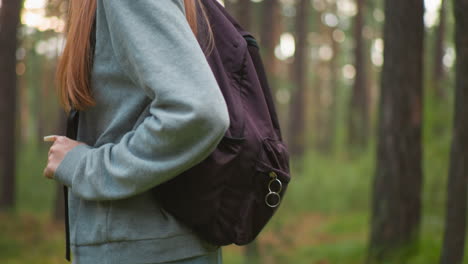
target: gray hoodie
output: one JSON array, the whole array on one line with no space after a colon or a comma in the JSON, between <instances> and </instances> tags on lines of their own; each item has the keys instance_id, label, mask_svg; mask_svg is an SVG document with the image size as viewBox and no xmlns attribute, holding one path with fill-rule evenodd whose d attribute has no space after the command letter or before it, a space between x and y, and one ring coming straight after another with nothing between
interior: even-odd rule
<instances>
[{"instance_id":1,"label":"gray hoodie","mask_svg":"<svg viewBox=\"0 0 468 264\"><path fill-rule=\"evenodd\" d=\"M69 187L70 240L75 264L160 263L205 254L218 249L199 238L159 206L149 193L151 188L172 178L206 158L219 142L229 126L229 118L226 104L204 55L186 19L183 0L97 0L96 27L96 44L91 83L96 105L80 113L77 140L84 142L68 152L55 172L55 179Z\"/></svg>"}]
</instances>

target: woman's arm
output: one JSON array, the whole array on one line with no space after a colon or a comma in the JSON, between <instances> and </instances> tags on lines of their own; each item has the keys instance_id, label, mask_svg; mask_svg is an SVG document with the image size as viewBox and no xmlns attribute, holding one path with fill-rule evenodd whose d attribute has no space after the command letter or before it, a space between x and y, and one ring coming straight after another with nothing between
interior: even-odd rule
<instances>
[{"instance_id":1,"label":"woman's arm","mask_svg":"<svg viewBox=\"0 0 468 264\"><path fill-rule=\"evenodd\" d=\"M108 143L96 148L81 144L73 148L67 153L55 172L55 179L70 187L73 193L85 199L94 200L122 199L143 192L176 176L205 159L216 147L229 126L229 117L226 104L208 63L185 17L183 0L102 0L112 40L108 48L113 48L121 66L128 76L152 98L149 116L134 130L126 133L118 143Z\"/></svg>"}]
</instances>

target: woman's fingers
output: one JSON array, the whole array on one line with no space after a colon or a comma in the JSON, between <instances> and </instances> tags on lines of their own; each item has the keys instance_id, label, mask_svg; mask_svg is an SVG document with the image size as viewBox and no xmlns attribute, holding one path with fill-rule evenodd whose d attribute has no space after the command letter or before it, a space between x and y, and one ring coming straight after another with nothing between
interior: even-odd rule
<instances>
[{"instance_id":1,"label":"woman's fingers","mask_svg":"<svg viewBox=\"0 0 468 264\"><path fill-rule=\"evenodd\" d=\"M73 140L65 136L57 135L50 135L44 137L44 141L53 142L49 149L47 165L43 172L44 176L50 179L54 178L55 171L65 156L71 149L80 144L85 144L85 143Z\"/></svg>"},{"instance_id":2,"label":"woman's fingers","mask_svg":"<svg viewBox=\"0 0 468 264\"><path fill-rule=\"evenodd\" d=\"M53 175L53 172L51 168L50 169L50 164L52 160L51 157L52 145L49 149L48 156L48 161L46 167L43 172L43 175L47 178L52 179ZM49 136L45 136L43 140L46 142L55 142L58 138L60 136L54 135L47 135Z\"/></svg>"},{"instance_id":3,"label":"woman's fingers","mask_svg":"<svg viewBox=\"0 0 468 264\"><path fill-rule=\"evenodd\" d=\"M50 170L48 165L44 170L43 173L44 177L51 179L52 179L52 174L53 176L51 169Z\"/></svg>"},{"instance_id":4,"label":"woman's fingers","mask_svg":"<svg viewBox=\"0 0 468 264\"><path fill-rule=\"evenodd\" d=\"M56 140L57 138L57 136L55 135L48 135L50 136L45 136L44 139L45 142L52 142Z\"/></svg>"}]
</instances>

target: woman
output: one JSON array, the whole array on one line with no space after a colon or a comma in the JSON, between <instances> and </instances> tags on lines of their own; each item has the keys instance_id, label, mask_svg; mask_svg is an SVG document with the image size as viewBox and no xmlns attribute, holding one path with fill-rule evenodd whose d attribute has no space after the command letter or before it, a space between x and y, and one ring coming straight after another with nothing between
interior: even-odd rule
<instances>
[{"instance_id":1,"label":"woman","mask_svg":"<svg viewBox=\"0 0 468 264\"><path fill-rule=\"evenodd\" d=\"M202 50L196 39L197 25L195 0L72 0L67 31L67 43L57 71L58 86L61 103L67 112L71 107L80 110L77 141L61 136L54 137L44 175L67 186L69 190L69 208L70 240L74 264L158 263L221 263L221 249L204 241L162 209L152 197L150 189L174 177L206 158L219 142L230 124L226 104ZM95 13L96 17L95 49L90 42Z\"/></svg>"}]
</instances>

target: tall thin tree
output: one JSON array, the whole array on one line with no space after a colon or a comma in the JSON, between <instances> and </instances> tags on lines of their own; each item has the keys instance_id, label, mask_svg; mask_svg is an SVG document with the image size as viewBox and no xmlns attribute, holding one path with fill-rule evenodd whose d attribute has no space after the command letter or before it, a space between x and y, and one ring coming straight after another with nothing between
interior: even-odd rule
<instances>
[{"instance_id":1,"label":"tall thin tree","mask_svg":"<svg viewBox=\"0 0 468 264\"><path fill-rule=\"evenodd\" d=\"M0 178L2 182L2 187L0 199L0 208L7 209L13 209L15 202L15 149L16 135L15 131L16 125L16 88L17 84L16 67L16 51L18 43L17 33L20 20L20 13L23 2L22 0L3 0L0 12L0 82L1 86L0 93L0 139Z\"/></svg>"},{"instance_id":2,"label":"tall thin tree","mask_svg":"<svg viewBox=\"0 0 468 264\"><path fill-rule=\"evenodd\" d=\"M317 93L313 96L318 98L314 108L320 108L316 111L318 124L314 128L316 139L316 149L323 154L329 154L333 152L335 144L337 113L337 101L340 84L340 68L339 64L340 54L340 44L337 39L338 25L327 24L320 20L327 11L337 15L337 1L329 2L326 10L317 12L320 16L318 33L324 36L322 39L324 47L330 46L331 50L331 55L329 59L321 59L314 68L315 76L315 90Z\"/></svg>"},{"instance_id":3,"label":"tall thin tree","mask_svg":"<svg viewBox=\"0 0 468 264\"><path fill-rule=\"evenodd\" d=\"M235 15L236 11L236 4L234 0L224 0L224 5L226 9L227 10L228 10L230 14Z\"/></svg>"},{"instance_id":4,"label":"tall thin tree","mask_svg":"<svg viewBox=\"0 0 468 264\"><path fill-rule=\"evenodd\" d=\"M367 72L368 71L366 54L367 50L367 44L363 36L363 32L365 16L365 0L356 0L357 4L357 13L354 19L354 62L356 71L350 103L349 120L349 133L348 137L349 145L362 148L366 146L369 136L369 94Z\"/></svg>"},{"instance_id":5,"label":"tall thin tree","mask_svg":"<svg viewBox=\"0 0 468 264\"><path fill-rule=\"evenodd\" d=\"M296 41L296 48L294 58L294 66L291 68L292 72L294 87L292 94L290 106L290 111L289 138L288 142L291 155L299 157L303 155L305 148L305 91L307 84L307 56L308 16L310 5L310 0L299 0L296 7L295 35Z\"/></svg>"},{"instance_id":6,"label":"tall thin tree","mask_svg":"<svg viewBox=\"0 0 468 264\"><path fill-rule=\"evenodd\" d=\"M446 23L447 17L446 13L447 5L447 0L441 0L441 4L439 12L439 22L436 31L434 51L434 60L433 64L434 66L433 71L433 75L432 75L436 91L436 95L440 97L445 97L445 90L441 82L444 80L445 74L443 63L444 52L445 48Z\"/></svg>"},{"instance_id":7,"label":"tall thin tree","mask_svg":"<svg viewBox=\"0 0 468 264\"><path fill-rule=\"evenodd\" d=\"M451 152L451 157L448 183L444 241L440 264L461 264L463 260L464 254L466 227L468 173L467 175L468 155L468 80L466 75L468 71L468 37L466 33L468 26L468 18L465 13L468 8L468 0L454 0L455 30L456 62L456 77L455 84L456 88L454 125Z\"/></svg>"},{"instance_id":8,"label":"tall thin tree","mask_svg":"<svg viewBox=\"0 0 468 264\"><path fill-rule=\"evenodd\" d=\"M377 159L373 190L370 242L368 263L382 263L391 258L406 257L416 245L420 226L421 210L422 168L421 161L422 147L421 142L422 104L423 88L422 90L424 25L423 21L424 7L424 1L390 0L385 0L384 51L384 61L381 78L381 93L379 113Z\"/></svg>"},{"instance_id":9,"label":"tall thin tree","mask_svg":"<svg viewBox=\"0 0 468 264\"><path fill-rule=\"evenodd\" d=\"M237 18L239 22L246 29L251 30L253 29L252 10L252 4L251 0L238 0L237 7Z\"/></svg>"},{"instance_id":10,"label":"tall thin tree","mask_svg":"<svg viewBox=\"0 0 468 264\"><path fill-rule=\"evenodd\" d=\"M279 0L270 0L268 1L263 1L262 8L262 21L260 33L260 37L263 53L266 71L272 76L276 71L277 60L274 53L274 50L279 41L281 32L281 8Z\"/></svg>"}]
</instances>

